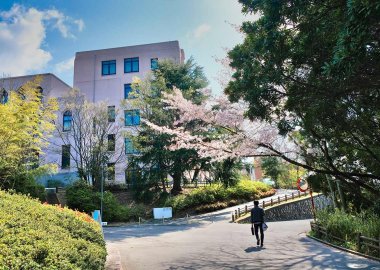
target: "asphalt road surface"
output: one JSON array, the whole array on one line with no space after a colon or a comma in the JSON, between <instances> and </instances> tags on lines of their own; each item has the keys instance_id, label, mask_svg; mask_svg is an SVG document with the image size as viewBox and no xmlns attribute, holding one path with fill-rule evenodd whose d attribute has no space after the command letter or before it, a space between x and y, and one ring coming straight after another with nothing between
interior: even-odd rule
<instances>
[{"instance_id":1,"label":"asphalt road surface","mask_svg":"<svg viewBox=\"0 0 380 270\"><path fill-rule=\"evenodd\" d=\"M347 253L324 245L306 237L305 233L310 230L310 221L306 220L278 222L267 223L269 227L265 235L264 248L256 247L256 241L250 232L250 224L229 224L231 209L227 209L210 214L197 217L189 221L182 220L165 225L135 225L104 228L107 245L120 253L121 263L124 270L133 270L186 269L190 270L201 269L294 269L361 269L380 270L380 263Z\"/></svg>"}]
</instances>

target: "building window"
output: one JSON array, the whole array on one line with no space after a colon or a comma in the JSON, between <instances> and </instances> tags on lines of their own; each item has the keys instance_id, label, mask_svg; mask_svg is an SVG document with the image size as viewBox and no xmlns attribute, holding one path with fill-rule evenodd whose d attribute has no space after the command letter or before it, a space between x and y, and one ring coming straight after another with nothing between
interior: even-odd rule
<instances>
[{"instance_id":1,"label":"building window","mask_svg":"<svg viewBox=\"0 0 380 270\"><path fill-rule=\"evenodd\" d=\"M110 181L114 181L115 179L115 163L108 163L107 166L107 179Z\"/></svg>"},{"instance_id":2,"label":"building window","mask_svg":"<svg viewBox=\"0 0 380 270\"><path fill-rule=\"evenodd\" d=\"M124 84L124 99L126 99L130 98L129 95L132 90L131 84Z\"/></svg>"},{"instance_id":3,"label":"building window","mask_svg":"<svg viewBox=\"0 0 380 270\"><path fill-rule=\"evenodd\" d=\"M108 134L108 151L115 151L115 134Z\"/></svg>"},{"instance_id":4,"label":"building window","mask_svg":"<svg viewBox=\"0 0 380 270\"><path fill-rule=\"evenodd\" d=\"M151 61L151 70L156 70L158 67L158 58L152 58Z\"/></svg>"},{"instance_id":5,"label":"building window","mask_svg":"<svg viewBox=\"0 0 380 270\"><path fill-rule=\"evenodd\" d=\"M2 104L6 104L8 101L8 93L5 89L2 89L1 93L0 91L0 103Z\"/></svg>"},{"instance_id":6,"label":"building window","mask_svg":"<svg viewBox=\"0 0 380 270\"><path fill-rule=\"evenodd\" d=\"M132 99L137 98L136 94L139 94L139 89L135 88L136 89L132 89L132 85L130 84L124 84L124 99ZM135 92L132 94L131 96L131 92ZM137 86L136 83L135 86Z\"/></svg>"},{"instance_id":7,"label":"building window","mask_svg":"<svg viewBox=\"0 0 380 270\"><path fill-rule=\"evenodd\" d=\"M107 61L102 61L102 75L111 75L116 74L116 60L111 60Z\"/></svg>"},{"instance_id":8,"label":"building window","mask_svg":"<svg viewBox=\"0 0 380 270\"><path fill-rule=\"evenodd\" d=\"M115 122L115 106L108 106L108 122Z\"/></svg>"},{"instance_id":9,"label":"building window","mask_svg":"<svg viewBox=\"0 0 380 270\"><path fill-rule=\"evenodd\" d=\"M133 57L135 58L128 58L124 59L124 73L139 72L139 58L137 57Z\"/></svg>"},{"instance_id":10,"label":"building window","mask_svg":"<svg viewBox=\"0 0 380 270\"><path fill-rule=\"evenodd\" d=\"M140 152L136 149L134 147L132 140L129 138L125 138L125 154L136 154Z\"/></svg>"},{"instance_id":11,"label":"building window","mask_svg":"<svg viewBox=\"0 0 380 270\"><path fill-rule=\"evenodd\" d=\"M140 123L140 114L139 110L126 110L125 113L125 126L132 126L139 125Z\"/></svg>"},{"instance_id":12,"label":"building window","mask_svg":"<svg viewBox=\"0 0 380 270\"><path fill-rule=\"evenodd\" d=\"M64 169L69 168L70 166L70 145L62 145L62 161L61 168Z\"/></svg>"},{"instance_id":13,"label":"building window","mask_svg":"<svg viewBox=\"0 0 380 270\"><path fill-rule=\"evenodd\" d=\"M63 131L69 131L71 130L72 122L72 115L71 111L65 111L63 115Z\"/></svg>"}]
</instances>

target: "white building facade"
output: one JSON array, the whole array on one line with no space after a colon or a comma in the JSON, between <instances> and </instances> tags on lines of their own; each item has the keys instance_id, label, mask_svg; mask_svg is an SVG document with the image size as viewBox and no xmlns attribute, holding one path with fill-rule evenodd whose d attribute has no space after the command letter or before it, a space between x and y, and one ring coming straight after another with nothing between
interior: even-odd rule
<instances>
[{"instance_id":1,"label":"white building facade","mask_svg":"<svg viewBox=\"0 0 380 270\"><path fill-rule=\"evenodd\" d=\"M149 44L98 50L91 51L77 52L75 57L74 68L74 88L79 89L88 101L95 103L102 101L107 103L109 112L114 111L119 112L115 115L116 120L123 119L123 126L120 132L128 131L132 131L133 127L140 124L140 114L138 110L130 106L122 106L121 103L128 104L129 94L131 90L131 85L135 77L144 79L149 72L156 68L159 60L170 60L176 63L184 63L184 51L180 48L178 40L166 42ZM122 157L118 156L117 160L109 160L108 166L108 181L113 181L116 183L125 183L130 184L130 180L126 169L128 161L128 156L134 154L133 148L127 145L132 143L128 138L124 139L116 134L109 134L109 139L116 138L116 151L121 148L124 152Z\"/></svg>"},{"instance_id":2,"label":"white building facade","mask_svg":"<svg viewBox=\"0 0 380 270\"><path fill-rule=\"evenodd\" d=\"M73 87L80 90L87 101L95 103L100 102L106 102L109 112L119 112L115 119L124 119L121 131L127 131L140 123L140 115L138 110L133 108L126 109L121 105L123 101L128 104L128 95L131 90L132 81L135 76L141 79L146 77L147 73L156 68L158 60L169 60L179 63L184 63L184 52L180 47L178 41L165 42L98 50L80 52L76 53L74 65L74 78ZM56 179L67 183L77 178L75 164L70 158L73 154L69 144L63 142L55 131L50 146L44 152L43 162L56 164L59 169L58 174L47 176L43 183L48 179ZM117 162L110 160L108 166L113 167L114 175L109 177L108 181L120 184L128 182L126 170L129 155L134 154L127 151L128 138L127 141L115 141L117 149L124 148L123 158L119 158ZM59 102L72 88L52 74L40 74L43 78L41 85L44 96L58 98ZM57 114L58 128L69 128L65 131L70 133L70 126L71 116L69 111L61 106ZM37 75L30 76L14 77L3 80L4 89L9 89L6 81L21 85ZM109 134L111 140L117 134Z\"/></svg>"}]
</instances>

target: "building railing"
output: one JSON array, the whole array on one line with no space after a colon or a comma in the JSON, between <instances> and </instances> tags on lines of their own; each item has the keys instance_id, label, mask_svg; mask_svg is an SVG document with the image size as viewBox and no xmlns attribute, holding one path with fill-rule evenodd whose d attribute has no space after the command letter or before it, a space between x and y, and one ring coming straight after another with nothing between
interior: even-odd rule
<instances>
[{"instance_id":1,"label":"building railing","mask_svg":"<svg viewBox=\"0 0 380 270\"><path fill-rule=\"evenodd\" d=\"M267 207L277 205L283 202L287 202L288 200L292 200L296 198L299 198L307 196L309 194L306 192L302 192L298 191L290 194L286 194L273 199L273 197L269 200L265 200L258 204L264 209ZM247 204L246 206L240 207L236 209L232 212L232 222L234 222L240 217L245 215L250 212L250 210L255 206L251 204L249 205Z\"/></svg>"},{"instance_id":2,"label":"building railing","mask_svg":"<svg viewBox=\"0 0 380 270\"><path fill-rule=\"evenodd\" d=\"M357 248L359 253L363 253L367 255L374 256L380 258L380 236L379 239L374 239L364 236L359 232L356 236L356 242ZM343 244L347 243L347 240L341 238L334 235L330 232L324 227L319 224L312 221L310 223L312 231L316 234L318 239L322 234L327 240L330 239L335 240L340 243ZM367 251L373 248L373 252L369 252Z\"/></svg>"}]
</instances>

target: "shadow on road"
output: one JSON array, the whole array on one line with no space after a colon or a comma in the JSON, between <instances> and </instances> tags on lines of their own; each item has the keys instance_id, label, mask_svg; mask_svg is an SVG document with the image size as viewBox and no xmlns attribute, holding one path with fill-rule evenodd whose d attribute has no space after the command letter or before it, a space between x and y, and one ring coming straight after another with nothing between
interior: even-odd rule
<instances>
[{"instance_id":1,"label":"shadow on road","mask_svg":"<svg viewBox=\"0 0 380 270\"><path fill-rule=\"evenodd\" d=\"M257 252L265 249L265 247L255 246L257 247L249 247L244 250L246 253Z\"/></svg>"},{"instance_id":2,"label":"shadow on road","mask_svg":"<svg viewBox=\"0 0 380 270\"><path fill-rule=\"evenodd\" d=\"M282 241L274 245L272 243L263 248L254 246L246 248L243 253L222 247L218 250L219 256L214 256L210 254L190 256L183 260L172 263L164 268L169 270L180 269L196 270L199 269L264 269L268 270L281 269L299 269L303 270L314 269L329 269L340 270L347 269L374 270L380 270L380 263L355 256L342 252L333 250L320 244L306 238L302 237L297 245L292 241Z\"/></svg>"},{"instance_id":3,"label":"shadow on road","mask_svg":"<svg viewBox=\"0 0 380 270\"><path fill-rule=\"evenodd\" d=\"M111 242L120 241L131 238L156 237L166 233L171 233L181 231L181 232L197 228L208 226L212 222L204 221L189 221L189 224L174 224L152 225L133 225L118 227L107 227L103 228L105 240Z\"/></svg>"}]
</instances>

